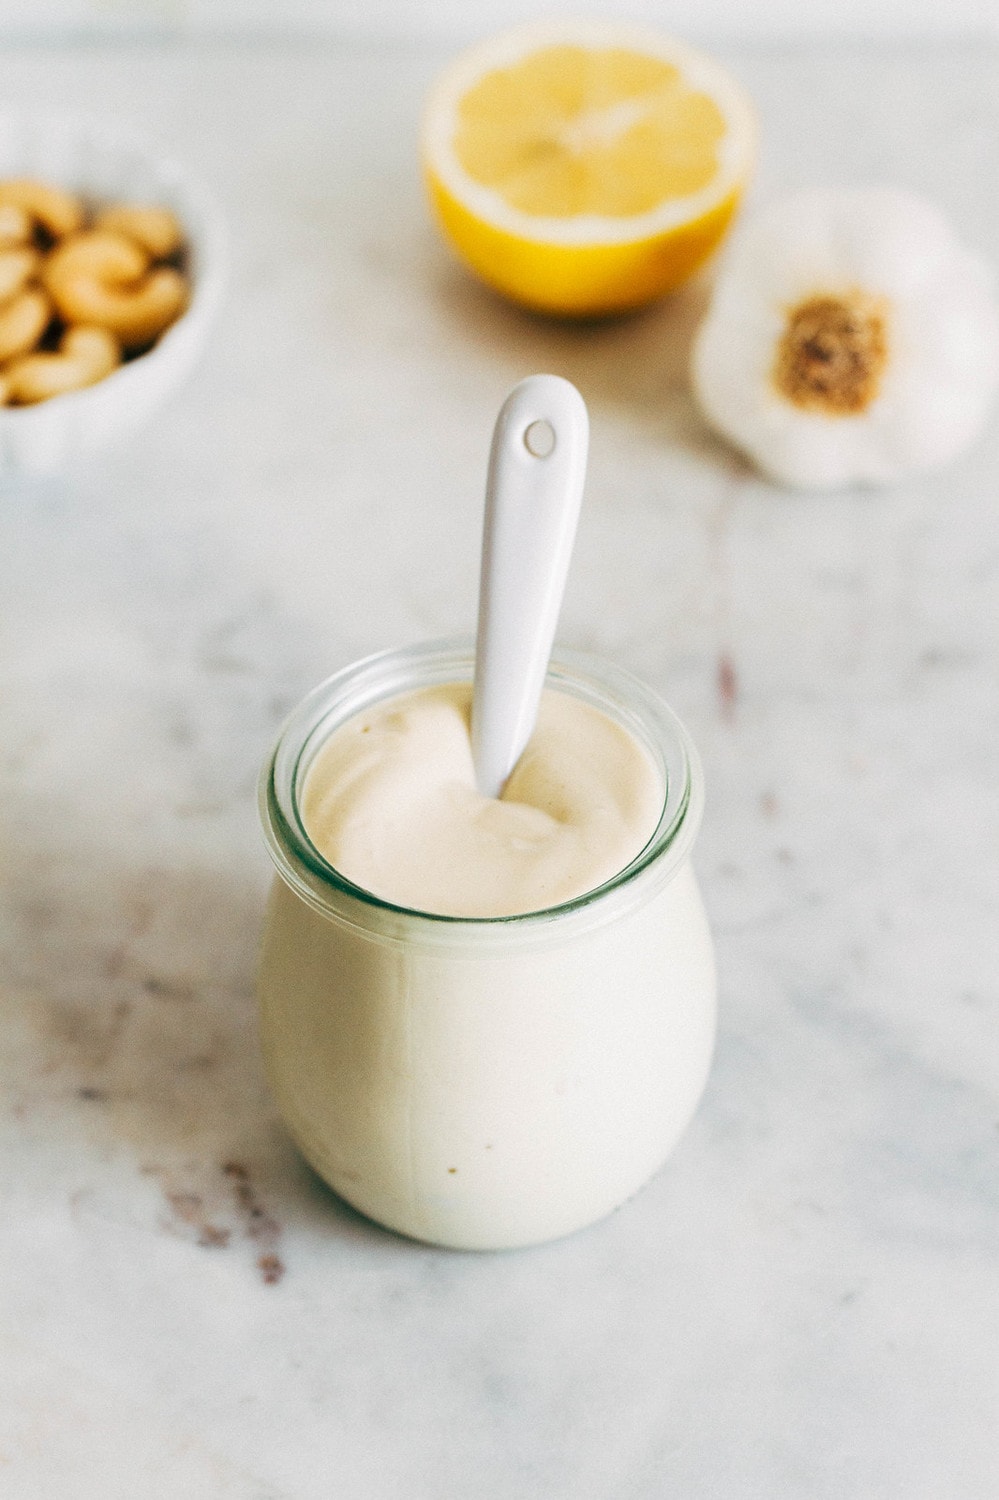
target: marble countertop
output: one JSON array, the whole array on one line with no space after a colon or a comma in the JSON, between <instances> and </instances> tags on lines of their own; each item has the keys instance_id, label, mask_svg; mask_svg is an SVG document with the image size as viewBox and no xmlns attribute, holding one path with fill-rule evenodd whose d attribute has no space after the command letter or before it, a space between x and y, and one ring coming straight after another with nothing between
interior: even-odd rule
<instances>
[{"instance_id":1,"label":"marble countertop","mask_svg":"<svg viewBox=\"0 0 999 1500\"><path fill-rule=\"evenodd\" d=\"M112 116L198 169L223 204L233 239L230 298L198 373L143 436L69 479L16 487L0 496L0 984L0 1494L29 1500L330 1500L993 1500L999 1493L999 760L999 425L947 472L890 490L807 496L773 489L707 434L683 374L701 291L633 319L573 331L519 314L480 290L449 260L426 221L414 158L414 121L442 54L429 49L205 46L7 50L4 103ZM719 947L721 1035L706 1098L684 1142L649 1187L610 1219L559 1244L495 1257L434 1250L383 1233L340 1204L304 1167L277 1122L258 1061L252 975L269 867L255 823L256 773L288 708L316 681L364 652L472 627L484 467L493 415L510 385L539 368L570 376L588 399L593 429L590 477L560 640L614 657L662 690L691 729L705 762L710 801L695 858ZM728 57L759 103L765 144L757 194L816 183L891 179L931 195L999 265L999 52L968 47L744 50Z\"/></svg>"}]
</instances>

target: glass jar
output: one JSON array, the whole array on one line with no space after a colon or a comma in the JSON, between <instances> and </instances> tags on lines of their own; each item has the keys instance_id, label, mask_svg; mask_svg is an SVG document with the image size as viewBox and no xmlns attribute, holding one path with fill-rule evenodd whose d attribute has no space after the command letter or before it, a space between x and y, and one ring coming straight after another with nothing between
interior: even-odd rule
<instances>
[{"instance_id":1,"label":"glass jar","mask_svg":"<svg viewBox=\"0 0 999 1500\"><path fill-rule=\"evenodd\" d=\"M474 648L467 642L438 642L371 657L337 674L312 692L289 717L261 781L261 819L277 872L266 919L259 980L263 1052L271 1087L288 1128L306 1158L335 1191L368 1217L413 1238L466 1250L509 1248L559 1237L602 1217L636 1192L660 1166L689 1122L704 1088L714 1041L716 984L711 937L689 858L703 809L703 779L696 750L673 713L629 673L594 659L562 651L549 667L548 686L577 695L617 720L650 750L663 775L664 799L659 825L641 853L614 878L585 895L544 911L496 918L447 917L396 907L345 881L311 843L300 814L302 788L315 755L334 728L373 703L419 687L472 679Z\"/></svg>"}]
</instances>

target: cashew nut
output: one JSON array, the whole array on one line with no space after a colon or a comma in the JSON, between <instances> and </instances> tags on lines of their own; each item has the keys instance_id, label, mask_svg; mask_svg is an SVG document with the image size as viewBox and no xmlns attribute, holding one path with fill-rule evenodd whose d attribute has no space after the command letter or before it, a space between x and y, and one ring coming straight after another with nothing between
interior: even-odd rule
<instances>
[{"instance_id":1,"label":"cashew nut","mask_svg":"<svg viewBox=\"0 0 999 1500\"><path fill-rule=\"evenodd\" d=\"M0 204L9 204L21 208L46 230L53 238L58 239L77 230L84 222L84 208L80 198L51 185L34 179L0 179Z\"/></svg>"},{"instance_id":2,"label":"cashew nut","mask_svg":"<svg viewBox=\"0 0 999 1500\"><path fill-rule=\"evenodd\" d=\"M17 204L0 202L0 243L4 246L22 245L31 238L31 219L25 210Z\"/></svg>"},{"instance_id":3,"label":"cashew nut","mask_svg":"<svg viewBox=\"0 0 999 1500\"><path fill-rule=\"evenodd\" d=\"M168 266L148 271L148 254L133 241L105 230L92 230L71 237L51 253L43 268L43 278L61 316L69 323L100 324L115 334L127 350L148 344L177 318L187 302L187 285L181 274Z\"/></svg>"},{"instance_id":4,"label":"cashew nut","mask_svg":"<svg viewBox=\"0 0 999 1500\"><path fill-rule=\"evenodd\" d=\"M46 262L45 279L95 279L115 284L131 283L143 276L149 267L149 254L132 240L120 234L102 230L86 230L69 237L51 252Z\"/></svg>"},{"instance_id":5,"label":"cashew nut","mask_svg":"<svg viewBox=\"0 0 999 1500\"><path fill-rule=\"evenodd\" d=\"M183 244L183 232L175 215L168 209L156 206L114 204L100 211L96 216L95 227L122 234L135 241L157 260L163 260L175 254Z\"/></svg>"},{"instance_id":6,"label":"cashew nut","mask_svg":"<svg viewBox=\"0 0 999 1500\"><path fill-rule=\"evenodd\" d=\"M12 363L5 372L8 404L32 404L96 383L112 372L120 364L121 350L115 338L103 328L78 326L67 330L63 336L58 352L30 354Z\"/></svg>"},{"instance_id":7,"label":"cashew nut","mask_svg":"<svg viewBox=\"0 0 999 1500\"><path fill-rule=\"evenodd\" d=\"M30 248L22 248L0 249L0 304L7 301L23 289L37 269L39 262L37 252Z\"/></svg>"},{"instance_id":8,"label":"cashew nut","mask_svg":"<svg viewBox=\"0 0 999 1500\"><path fill-rule=\"evenodd\" d=\"M48 296L39 288L27 288L0 307L0 362L15 358L33 348L41 337L52 317L52 307Z\"/></svg>"}]
</instances>

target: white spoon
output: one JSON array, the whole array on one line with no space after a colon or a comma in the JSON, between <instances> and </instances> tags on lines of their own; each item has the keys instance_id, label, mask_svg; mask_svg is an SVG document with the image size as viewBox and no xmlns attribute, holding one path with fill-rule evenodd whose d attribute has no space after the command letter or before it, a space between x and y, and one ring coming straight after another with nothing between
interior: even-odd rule
<instances>
[{"instance_id":1,"label":"white spoon","mask_svg":"<svg viewBox=\"0 0 999 1500\"><path fill-rule=\"evenodd\" d=\"M498 797L533 731L561 605L578 518L586 469L589 425L585 403L573 384L559 377L537 374L517 384L501 408L493 435L487 481L471 728L473 759L478 790L485 796Z\"/></svg>"}]
</instances>

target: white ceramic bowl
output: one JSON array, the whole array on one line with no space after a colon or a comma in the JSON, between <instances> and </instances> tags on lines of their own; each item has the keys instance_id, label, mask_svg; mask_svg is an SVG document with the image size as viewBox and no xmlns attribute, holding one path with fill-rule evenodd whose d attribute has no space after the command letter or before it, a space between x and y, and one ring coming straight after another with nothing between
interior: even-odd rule
<instances>
[{"instance_id":1,"label":"white ceramic bowl","mask_svg":"<svg viewBox=\"0 0 999 1500\"><path fill-rule=\"evenodd\" d=\"M134 141L121 138L98 124L56 117L0 116L0 177L38 177L95 199L155 203L171 208L184 226L192 291L189 307L148 352L125 364L96 385L31 406L0 409L0 480L65 472L77 462L141 426L184 379L199 354L220 301L225 277L224 231L219 215L205 191L175 162L155 156Z\"/></svg>"}]
</instances>

